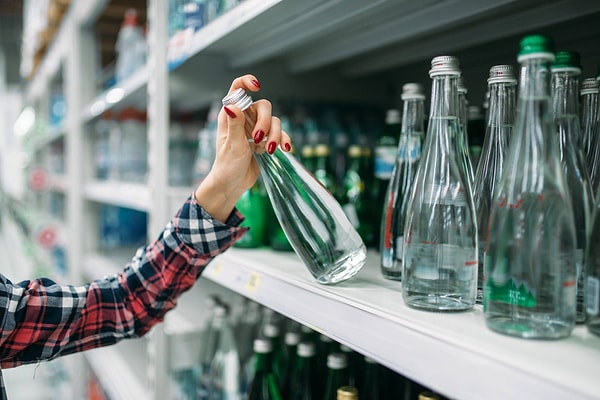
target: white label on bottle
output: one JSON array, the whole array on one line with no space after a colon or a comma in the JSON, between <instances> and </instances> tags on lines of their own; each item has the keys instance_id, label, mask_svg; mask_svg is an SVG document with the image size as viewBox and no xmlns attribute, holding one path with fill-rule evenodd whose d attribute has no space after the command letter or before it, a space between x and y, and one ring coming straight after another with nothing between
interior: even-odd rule
<instances>
[{"instance_id":1,"label":"white label on bottle","mask_svg":"<svg viewBox=\"0 0 600 400\"><path fill-rule=\"evenodd\" d=\"M401 136L399 144L398 159L404 161L408 161L412 163L419 160L421 156L422 148L420 139L417 137L410 136L412 137Z\"/></svg>"},{"instance_id":2,"label":"white label on bottle","mask_svg":"<svg viewBox=\"0 0 600 400\"><path fill-rule=\"evenodd\" d=\"M379 146L375 148L375 160L374 173L377 178L382 179L390 179L392 174L396 159L397 148L393 146Z\"/></svg>"},{"instance_id":3,"label":"white label on bottle","mask_svg":"<svg viewBox=\"0 0 600 400\"><path fill-rule=\"evenodd\" d=\"M597 316L599 312L600 302L600 280L595 277L589 276L587 279L585 291L586 299L586 310L588 314L593 316Z\"/></svg>"}]
</instances>

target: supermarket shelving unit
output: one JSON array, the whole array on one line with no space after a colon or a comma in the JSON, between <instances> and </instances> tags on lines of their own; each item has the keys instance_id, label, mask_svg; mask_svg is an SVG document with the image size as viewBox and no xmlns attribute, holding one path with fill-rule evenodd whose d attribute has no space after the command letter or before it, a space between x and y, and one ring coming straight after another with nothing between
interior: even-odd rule
<instances>
[{"instance_id":1,"label":"supermarket shelving unit","mask_svg":"<svg viewBox=\"0 0 600 400\"><path fill-rule=\"evenodd\" d=\"M51 82L62 72L68 109L64 129L57 134L65 140L66 173L51 180L66 197L66 229L69 235L68 262L74 283L118 272L133 253L131 249L107 257L95 251L94 220L89 203L118 205L148 212L150 239L156 235L192 190L168 186L167 175L169 115L171 110L194 110L207 108L216 95L222 96L235 76L250 72L258 76L263 86L260 96L274 99L290 94L299 99L333 100L346 99L394 107L399 87L408 80L428 83L427 71L431 57L452 52L461 58L464 74L483 90L488 67L496 63L514 63L519 36L535 31L552 34L560 45L579 50L584 61L584 73L595 73L600 58L596 46L599 36L600 1L592 0L488 0L343 0L246 0L194 34L186 56L178 66L167 66L167 1L148 0L148 37L150 48L147 66L116 88L99 92L89 77L97 75L92 27L108 0L73 1L56 36L38 70L26 88L25 103L42 108ZM405 307L397 284L379 277L376 252L370 252L367 265L356 278L334 287L316 284L294 253L233 249L215 259L196 288L187 294L190 304L197 304L205 287L218 287L237 292L320 331L404 375L456 399L557 398L583 399L600 398L597 378L600 374L600 340L579 326L569 339L545 342L519 340L496 334L485 328L481 309L455 314L424 313ZM192 312L176 310L146 338L91 352L85 356L113 399L166 399L169 393L169 371L178 340L185 336L190 344L200 328ZM91 180L91 127L104 110L132 105L148 108L149 177L146 185ZM484 98L474 90L473 97ZM143 358L127 356L135 353Z\"/></svg>"}]
</instances>

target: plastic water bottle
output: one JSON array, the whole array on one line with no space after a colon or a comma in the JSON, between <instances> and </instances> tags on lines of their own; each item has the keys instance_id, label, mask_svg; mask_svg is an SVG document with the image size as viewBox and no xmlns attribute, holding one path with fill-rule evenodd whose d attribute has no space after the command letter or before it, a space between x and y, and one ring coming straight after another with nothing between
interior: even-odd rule
<instances>
[{"instance_id":1,"label":"plastic water bottle","mask_svg":"<svg viewBox=\"0 0 600 400\"><path fill-rule=\"evenodd\" d=\"M124 17L123 24L119 32L116 43L116 49L117 53L115 71L117 84L121 82L135 73L141 67L145 65L147 48L145 38L142 29L139 25L136 10L131 8L127 10Z\"/></svg>"}]
</instances>

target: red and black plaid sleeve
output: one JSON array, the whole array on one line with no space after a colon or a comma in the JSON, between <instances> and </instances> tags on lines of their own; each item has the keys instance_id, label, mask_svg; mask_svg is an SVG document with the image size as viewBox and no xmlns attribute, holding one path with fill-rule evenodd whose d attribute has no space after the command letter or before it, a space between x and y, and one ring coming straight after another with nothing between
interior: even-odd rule
<instances>
[{"instance_id":1,"label":"red and black plaid sleeve","mask_svg":"<svg viewBox=\"0 0 600 400\"><path fill-rule=\"evenodd\" d=\"M54 358L59 356L115 343L121 339L140 336L164 318L165 313L175 306L178 297L192 286L210 260L231 246L247 230L238 226L242 220L241 215L235 210L224 224L212 218L191 196L177 214L159 235L158 239L138 251L124 271L113 277L95 281L85 286L64 286L47 279L40 279L13 284L0 273L0 367L5 368Z\"/></svg>"}]
</instances>

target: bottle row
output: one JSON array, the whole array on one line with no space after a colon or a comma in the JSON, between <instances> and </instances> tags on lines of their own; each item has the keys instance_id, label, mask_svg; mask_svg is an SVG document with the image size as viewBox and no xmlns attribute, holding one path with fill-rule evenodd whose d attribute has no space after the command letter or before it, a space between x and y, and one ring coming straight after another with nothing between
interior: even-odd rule
<instances>
[{"instance_id":1,"label":"bottle row","mask_svg":"<svg viewBox=\"0 0 600 400\"><path fill-rule=\"evenodd\" d=\"M443 397L418 383L404 377L330 338L256 303L239 296L233 308L220 297L214 295L209 297L211 311L205 323L199 363L190 368L178 369L172 373L172 400L205 399L246 399L250 400L285 399L365 399L374 400L387 398L402 399L442 399Z\"/></svg>"}]
</instances>

